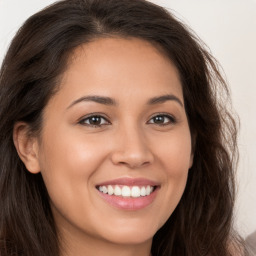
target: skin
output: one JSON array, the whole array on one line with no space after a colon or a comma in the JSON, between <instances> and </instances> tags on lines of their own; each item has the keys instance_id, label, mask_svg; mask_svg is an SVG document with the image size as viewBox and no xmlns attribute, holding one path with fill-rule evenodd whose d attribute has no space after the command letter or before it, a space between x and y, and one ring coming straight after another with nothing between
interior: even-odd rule
<instances>
[{"instance_id":1,"label":"skin","mask_svg":"<svg viewBox=\"0 0 256 256\"><path fill-rule=\"evenodd\" d=\"M27 126L23 122L15 125L14 139L19 155L30 172L35 173L41 172L50 196L52 209L62 243L62 255L74 256L87 255L105 255L118 256L149 255L153 237L157 230L165 223L176 207L185 188L189 169L193 161L193 155L191 151L191 137L185 110L181 84L177 70L161 51L148 42L139 39L101 38L76 49L63 76L58 93L53 96L44 110L42 133L39 138L28 137L26 132ZM159 184L159 188L153 202L145 208L133 211L115 208L100 197L95 185L106 181L122 177L137 178L147 178ZM91 101L76 101L84 97L93 95L109 97L117 103L108 105ZM92 126L87 116L94 113L101 115L101 125ZM169 94L176 97L153 104L148 104L149 99ZM154 116L160 116L163 123L156 123Z\"/></svg>"}]
</instances>

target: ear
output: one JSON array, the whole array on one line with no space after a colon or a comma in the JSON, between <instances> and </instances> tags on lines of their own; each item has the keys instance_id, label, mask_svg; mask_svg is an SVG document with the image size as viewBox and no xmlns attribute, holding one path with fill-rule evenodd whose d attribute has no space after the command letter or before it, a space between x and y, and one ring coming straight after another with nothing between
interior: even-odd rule
<instances>
[{"instance_id":1,"label":"ear","mask_svg":"<svg viewBox=\"0 0 256 256\"><path fill-rule=\"evenodd\" d=\"M29 133L29 125L26 123L22 122L18 122L14 125L13 136L13 140L18 154L20 158L25 165L28 171L34 174L38 173L40 172L40 168L38 154L39 145L38 144L38 139L30 134Z\"/></svg>"}]
</instances>

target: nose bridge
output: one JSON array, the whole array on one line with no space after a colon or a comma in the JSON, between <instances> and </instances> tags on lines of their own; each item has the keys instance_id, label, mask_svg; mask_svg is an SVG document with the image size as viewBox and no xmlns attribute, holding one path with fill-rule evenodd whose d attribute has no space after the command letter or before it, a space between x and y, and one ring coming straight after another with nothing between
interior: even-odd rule
<instances>
[{"instance_id":1,"label":"nose bridge","mask_svg":"<svg viewBox=\"0 0 256 256\"><path fill-rule=\"evenodd\" d=\"M150 150L148 141L142 127L134 122L129 122L125 125L120 125L116 142L116 146L114 151L112 155L112 159L115 164L123 164L128 166L131 168L136 168L146 164L152 163L153 159L153 155Z\"/></svg>"}]
</instances>

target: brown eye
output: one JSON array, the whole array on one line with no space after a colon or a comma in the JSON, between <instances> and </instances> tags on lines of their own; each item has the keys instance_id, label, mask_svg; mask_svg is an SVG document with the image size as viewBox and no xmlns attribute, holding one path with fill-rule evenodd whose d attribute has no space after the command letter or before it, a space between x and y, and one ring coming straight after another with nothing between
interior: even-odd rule
<instances>
[{"instance_id":1,"label":"brown eye","mask_svg":"<svg viewBox=\"0 0 256 256\"><path fill-rule=\"evenodd\" d=\"M98 115L93 115L95 116L90 116L82 119L82 120L79 121L80 124L85 125L96 127L99 127L103 125L109 124L110 123L106 120L107 119L103 117Z\"/></svg>"},{"instance_id":2,"label":"brown eye","mask_svg":"<svg viewBox=\"0 0 256 256\"><path fill-rule=\"evenodd\" d=\"M157 116L153 118L154 123L160 124L165 123L166 119L165 121L166 117L162 116Z\"/></svg>"},{"instance_id":3,"label":"brown eye","mask_svg":"<svg viewBox=\"0 0 256 256\"><path fill-rule=\"evenodd\" d=\"M102 118L98 116L96 116L88 118L88 120L89 124L94 125L100 125L102 121Z\"/></svg>"},{"instance_id":4,"label":"brown eye","mask_svg":"<svg viewBox=\"0 0 256 256\"><path fill-rule=\"evenodd\" d=\"M148 124L149 123L152 124L163 125L174 124L176 122L175 118L169 115L157 115L153 117L149 120Z\"/></svg>"}]
</instances>

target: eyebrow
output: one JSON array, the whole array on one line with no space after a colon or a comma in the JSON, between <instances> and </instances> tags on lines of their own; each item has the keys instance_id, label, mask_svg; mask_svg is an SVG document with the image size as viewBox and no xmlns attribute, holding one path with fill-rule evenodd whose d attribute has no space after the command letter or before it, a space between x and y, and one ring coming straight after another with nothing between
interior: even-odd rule
<instances>
[{"instance_id":1,"label":"eyebrow","mask_svg":"<svg viewBox=\"0 0 256 256\"><path fill-rule=\"evenodd\" d=\"M113 99L109 97L93 95L89 95L91 96L84 96L72 102L67 108L68 109L77 104L81 102L95 102L101 104L110 106L114 106L118 105L116 101ZM183 104L182 102L179 98L172 94L169 94L165 95L154 97L148 100L147 104L149 105L162 104L166 102L167 101L175 101L181 105L183 108Z\"/></svg>"},{"instance_id":2,"label":"eyebrow","mask_svg":"<svg viewBox=\"0 0 256 256\"><path fill-rule=\"evenodd\" d=\"M161 104L166 102L167 101L175 101L181 105L183 108L183 104L182 102L179 98L172 94L168 94L166 95L165 95L154 97L150 99L149 98L148 104L150 105Z\"/></svg>"},{"instance_id":3,"label":"eyebrow","mask_svg":"<svg viewBox=\"0 0 256 256\"><path fill-rule=\"evenodd\" d=\"M98 95L93 95L91 96L85 96L78 99L74 101L69 105L67 109L71 108L72 106L81 102L95 102L100 104L114 106L112 105L117 105L116 101L113 99L109 97L97 96Z\"/></svg>"}]
</instances>

